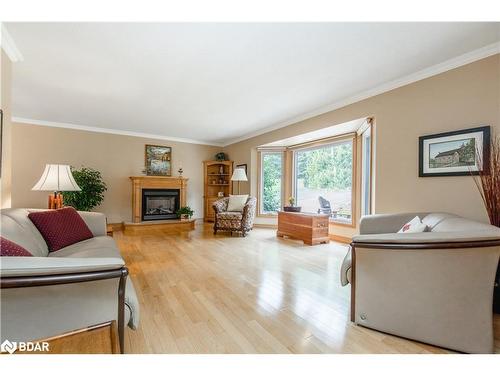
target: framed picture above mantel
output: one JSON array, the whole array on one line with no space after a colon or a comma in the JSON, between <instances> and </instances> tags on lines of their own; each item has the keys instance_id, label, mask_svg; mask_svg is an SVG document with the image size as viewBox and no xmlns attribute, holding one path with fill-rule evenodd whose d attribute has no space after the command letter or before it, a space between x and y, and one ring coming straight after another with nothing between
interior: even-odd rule
<instances>
[{"instance_id":1,"label":"framed picture above mantel","mask_svg":"<svg viewBox=\"0 0 500 375\"><path fill-rule=\"evenodd\" d=\"M484 126L473 128L419 137L419 177L446 176L469 176L472 174L478 174L482 169L483 165L488 165L489 156L490 132L490 126Z\"/></svg>"},{"instance_id":2,"label":"framed picture above mantel","mask_svg":"<svg viewBox=\"0 0 500 375\"><path fill-rule=\"evenodd\" d=\"M167 146L157 145L151 145L147 144L145 147L145 164L146 174L149 176L172 176L172 148Z\"/></svg>"}]
</instances>

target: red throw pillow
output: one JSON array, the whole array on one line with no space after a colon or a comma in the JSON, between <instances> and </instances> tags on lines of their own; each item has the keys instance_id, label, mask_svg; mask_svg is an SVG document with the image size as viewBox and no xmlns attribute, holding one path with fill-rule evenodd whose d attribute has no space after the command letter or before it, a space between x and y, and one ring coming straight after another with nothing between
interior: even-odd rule
<instances>
[{"instance_id":1,"label":"red throw pillow","mask_svg":"<svg viewBox=\"0 0 500 375\"><path fill-rule=\"evenodd\" d=\"M44 238L48 246L49 251L56 251L70 245L93 237L92 233L84 221L73 207L66 207L61 209L37 212L31 212L28 216Z\"/></svg>"},{"instance_id":2,"label":"red throw pillow","mask_svg":"<svg viewBox=\"0 0 500 375\"><path fill-rule=\"evenodd\" d=\"M26 250L26 249L15 243L5 238L1 237L0 238L0 256L34 256Z\"/></svg>"}]
</instances>

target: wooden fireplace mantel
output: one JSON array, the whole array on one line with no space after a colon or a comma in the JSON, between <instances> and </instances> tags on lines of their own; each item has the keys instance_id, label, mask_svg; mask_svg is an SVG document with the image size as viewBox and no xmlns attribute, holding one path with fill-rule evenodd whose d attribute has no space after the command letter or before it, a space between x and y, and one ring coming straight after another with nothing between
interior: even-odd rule
<instances>
[{"instance_id":1,"label":"wooden fireplace mantel","mask_svg":"<svg viewBox=\"0 0 500 375\"><path fill-rule=\"evenodd\" d=\"M132 223L140 223L142 220L142 189L180 189L180 203L181 207L186 205L187 182L189 178L177 177L149 176L131 176L130 178L132 182Z\"/></svg>"}]
</instances>

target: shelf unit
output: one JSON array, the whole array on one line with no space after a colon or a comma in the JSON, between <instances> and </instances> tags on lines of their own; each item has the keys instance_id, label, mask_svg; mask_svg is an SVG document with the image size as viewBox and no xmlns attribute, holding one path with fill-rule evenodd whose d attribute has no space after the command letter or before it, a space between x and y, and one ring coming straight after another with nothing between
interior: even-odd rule
<instances>
[{"instance_id":1,"label":"shelf unit","mask_svg":"<svg viewBox=\"0 0 500 375\"><path fill-rule=\"evenodd\" d=\"M209 222L214 221L214 212L212 206L213 202L221 198L218 194L220 192L224 193L224 197L228 197L231 192L232 194L232 182L230 181L233 171L233 161L204 161L204 217L204 221Z\"/></svg>"}]
</instances>

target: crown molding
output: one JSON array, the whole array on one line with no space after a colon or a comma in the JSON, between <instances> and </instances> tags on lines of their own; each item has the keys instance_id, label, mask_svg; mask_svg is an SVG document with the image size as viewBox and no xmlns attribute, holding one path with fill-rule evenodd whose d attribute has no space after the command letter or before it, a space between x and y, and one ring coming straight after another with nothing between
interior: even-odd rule
<instances>
[{"instance_id":1,"label":"crown molding","mask_svg":"<svg viewBox=\"0 0 500 375\"><path fill-rule=\"evenodd\" d=\"M419 71L378 86L355 95L309 112L274 125L269 126L264 128L233 139L224 143L224 147L264 134L308 119L346 106L369 98L395 89L445 72L491 56L500 53L500 41L475 50Z\"/></svg>"},{"instance_id":2,"label":"crown molding","mask_svg":"<svg viewBox=\"0 0 500 375\"><path fill-rule=\"evenodd\" d=\"M3 49L9 58L13 62L18 62L23 61L23 57L20 51L17 47L14 41L7 30L4 24L1 22L0 32L1 36L0 41L1 48Z\"/></svg>"},{"instance_id":3,"label":"crown molding","mask_svg":"<svg viewBox=\"0 0 500 375\"><path fill-rule=\"evenodd\" d=\"M172 137L154 134L130 131L105 128L67 123L56 122L41 120L31 119L19 117L12 117L11 119L12 123L20 123L27 124L50 127L63 128L84 131L129 136L153 139L161 140L165 140L186 143L222 147L221 143L208 142L186 138Z\"/></svg>"}]
</instances>

